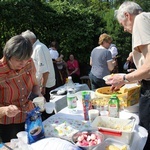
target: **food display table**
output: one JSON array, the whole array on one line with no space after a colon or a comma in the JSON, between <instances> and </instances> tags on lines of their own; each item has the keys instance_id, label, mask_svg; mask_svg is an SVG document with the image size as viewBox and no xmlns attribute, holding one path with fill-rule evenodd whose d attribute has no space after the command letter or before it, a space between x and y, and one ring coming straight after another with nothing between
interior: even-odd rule
<instances>
[{"instance_id":1,"label":"food display table","mask_svg":"<svg viewBox=\"0 0 150 150\"><path fill-rule=\"evenodd\" d=\"M66 123L66 126L68 126L70 125L74 127L78 125L78 127L76 127L76 130L74 130L70 128L71 131L67 133L64 129L64 131L65 135L63 135L64 137L68 135L69 136L71 136L71 132L73 133L74 132L77 130L81 130L83 128L89 128L90 123L85 121L84 120L83 112L81 103L79 101L78 104L78 110L76 114L73 114L69 112L67 107L66 107L53 116L49 117L48 119L43 122L44 128L45 126L47 136L52 135L54 130L51 128L53 124L60 126L61 126L60 124ZM142 127L138 125L139 121L138 114L136 113L132 113L125 111L121 111L120 114L120 118L125 119L129 119L127 118L134 117L136 120L136 126L134 131L132 140L130 146L130 150L143 150L143 148L146 142L147 138L147 131ZM99 150L98 148L95 150ZM62 126L64 127L63 124Z\"/></svg>"},{"instance_id":2,"label":"food display table","mask_svg":"<svg viewBox=\"0 0 150 150\"><path fill-rule=\"evenodd\" d=\"M52 100L50 101L54 101L56 106L56 114L55 114L44 121L43 122L45 133L46 138L30 145L31 147L31 149L29 150L37 150L40 146L40 149L44 149L45 150L46 145L48 144L48 147L51 148L50 145L53 146L54 142L52 143L47 139L50 139L51 141L56 139L51 139L54 137L60 137L67 140L71 140L71 135L72 137L73 133L77 132L78 130L87 129L91 128L91 124L89 121L85 121L84 118L82 104L80 100L78 100L77 105L77 112L75 113L70 113L70 112L66 106L67 106L66 95L60 95L58 96L54 96ZM122 110L119 115L119 117L123 119L127 119L131 117L134 117L136 120L136 125L133 133L133 137L130 143L130 150L143 150L144 146L146 142L148 133L147 132L144 128L138 125L139 121L138 113L131 113L125 110ZM81 84L79 89L77 90L80 91L85 90L89 90L88 86L85 84ZM106 149L101 149L98 147L93 150L104 150ZM8 149L4 147L3 146L0 150L6 150ZM61 147L60 150L62 150Z\"/></svg>"}]
</instances>

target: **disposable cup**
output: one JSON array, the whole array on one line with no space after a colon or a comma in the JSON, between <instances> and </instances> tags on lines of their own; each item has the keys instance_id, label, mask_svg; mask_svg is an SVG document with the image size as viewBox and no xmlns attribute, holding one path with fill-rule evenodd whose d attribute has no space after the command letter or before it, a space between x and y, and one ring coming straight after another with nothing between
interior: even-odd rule
<instances>
[{"instance_id":1,"label":"disposable cup","mask_svg":"<svg viewBox=\"0 0 150 150\"><path fill-rule=\"evenodd\" d=\"M100 111L100 115L103 116L108 116L109 114L109 112L104 110L105 111Z\"/></svg>"},{"instance_id":2,"label":"disposable cup","mask_svg":"<svg viewBox=\"0 0 150 150\"><path fill-rule=\"evenodd\" d=\"M36 107L39 107L41 112L45 110L44 103L45 105L45 98L43 97L37 97L33 99L33 103L34 103Z\"/></svg>"},{"instance_id":3,"label":"disposable cup","mask_svg":"<svg viewBox=\"0 0 150 150\"><path fill-rule=\"evenodd\" d=\"M19 143L19 139L15 138L14 138L10 140L10 144L13 149L17 147Z\"/></svg>"},{"instance_id":4,"label":"disposable cup","mask_svg":"<svg viewBox=\"0 0 150 150\"><path fill-rule=\"evenodd\" d=\"M93 122L96 117L99 116L99 110L95 109L91 109L88 111L89 121L92 122Z\"/></svg>"},{"instance_id":5,"label":"disposable cup","mask_svg":"<svg viewBox=\"0 0 150 150\"><path fill-rule=\"evenodd\" d=\"M28 142L28 133L25 131L21 131L17 133L17 136L19 141L24 143L27 144Z\"/></svg>"},{"instance_id":6,"label":"disposable cup","mask_svg":"<svg viewBox=\"0 0 150 150\"><path fill-rule=\"evenodd\" d=\"M53 111L55 107L55 103L51 102L46 102L45 105L45 109L47 114L51 114Z\"/></svg>"}]
</instances>

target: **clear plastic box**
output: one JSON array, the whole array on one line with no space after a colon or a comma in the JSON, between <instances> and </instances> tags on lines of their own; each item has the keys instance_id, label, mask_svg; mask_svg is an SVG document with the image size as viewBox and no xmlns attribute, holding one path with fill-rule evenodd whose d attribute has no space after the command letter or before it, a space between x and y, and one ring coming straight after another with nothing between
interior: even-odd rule
<instances>
[{"instance_id":1,"label":"clear plastic box","mask_svg":"<svg viewBox=\"0 0 150 150\"><path fill-rule=\"evenodd\" d=\"M104 143L99 146L99 149L102 150L110 150L114 148L115 149L116 148L117 149L118 148L120 150L130 150L130 146L129 145L119 141L120 140L116 140L111 138L107 138L104 142Z\"/></svg>"}]
</instances>

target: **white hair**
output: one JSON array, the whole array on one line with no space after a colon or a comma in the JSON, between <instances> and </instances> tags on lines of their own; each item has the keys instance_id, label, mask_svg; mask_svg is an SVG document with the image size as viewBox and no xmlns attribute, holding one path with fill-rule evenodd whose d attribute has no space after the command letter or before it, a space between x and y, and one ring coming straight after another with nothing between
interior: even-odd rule
<instances>
[{"instance_id":1,"label":"white hair","mask_svg":"<svg viewBox=\"0 0 150 150\"><path fill-rule=\"evenodd\" d=\"M22 36L31 40L32 39L36 39L36 35L32 32L29 30L25 30L27 31L22 32L21 36L22 34Z\"/></svg>"},{"instance_id":2,"label":"white hair","mask_svg":"<svg viewBox=\"0 0 150 150\"><path fill-rule=\"evenodd\" d=\"M127 12L131 14L132 15L137 15L142 12L142 10L141 6L136 3L132 1L126 1L122 4L121 5L118 10L115 10L115 16L117 19L118 20L125 20L125 13Z\"/></svg>"}]
</instances>

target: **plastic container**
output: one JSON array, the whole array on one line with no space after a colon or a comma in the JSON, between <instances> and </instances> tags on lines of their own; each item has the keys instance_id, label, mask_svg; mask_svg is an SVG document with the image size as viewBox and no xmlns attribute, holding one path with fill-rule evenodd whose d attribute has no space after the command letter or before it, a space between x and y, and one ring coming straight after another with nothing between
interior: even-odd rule
<instances>
[{"instance_id":1,"label":"plastic container","mask_svg":"<svg viewBox=\"0 0 150 150\"><path fill-rule=\"evenodd\" d=\"M68 108L70 113L76 113L77 111L77 101L74 89L71 88L67 90L67 102Z\"/></svg>"},{"instance_id":2,"label":"plastic container","mask_svg":"<svg viewBox=\"0 0 150 150\"><path fill-rule=\"evenodd\" d=\"M119 100L117 96L115 95L117 94L113 94L110 98L108 105L109 115L111 117L119 118Z\"/></svg>"},{"instance_id":3,"label":"plastic container","mask_svg":"<svg viewBox=\"0 0 150 150\"><path fill-rule=\"evenodd\" d=\"M72 138L72 142L77 146L81 148L83 150L95 150L100 148L98 148L104 141L104 135L98 131L97 131L93 129L83 129L85 130L81 130L77 132L74 134L73 134ZM86 144L83 144L82 142L82 145L79 141L78 143L78 138L83 136L84 134L86 138L87 137L88 137L92 135L92 134L95 135L99 142L99 143L95 145L95 144L87 144L88 143L90 143L91 140L89 139L88 141L85 137L84 141L86 142Z\"/></svg>"},{"instance_id":4,"label":"plastic container","mask_svg":"<svg viewBox=\"0 0 150 150\"><path fill-rule=\"evenodd\" d=\"M105 138L112 138L120 141L130 145L131 140L132 142L133 133L134 135L135 124L135 120L128 119L124 119L109 117L99 116L92 122L91 126L94 128L98 128L98 130L104 134Z\"/></svg>"},{"instance_id":5,"label":"plastic container","mask_svg":"<svg viewBox=\"0 0 150 150\"><path fill-rule=\"evenodd\" d=\"M118 140L116 140L112 138L109 138L105 139L105 141L100 145L99 149L106 150L118 149L123 150L130 150L130 146L129 145L124 143L125 142L121 142Z\"/></svg>"},{"instance_id":6,"label":"plastic container","mask_svg":"<svg viewBox=\"0 0 150 150\"><path fill-rule=\"evenodd\" d=\"M104 116L108 117L109 116L109 112L105 110L101 111L100 112L100 116Z\"/></svg>"},{"instance_id":7,"label":"plastic container","mask_svg":"<svg viewBox=\"0 0 150 150\"><path fill-rule=\"evenodd\" d=\"M45 105L45 109L47 114L51 114L53 111L55 107L55 103L51 102L46 102Z\"/></svg>"}]
</instances>

